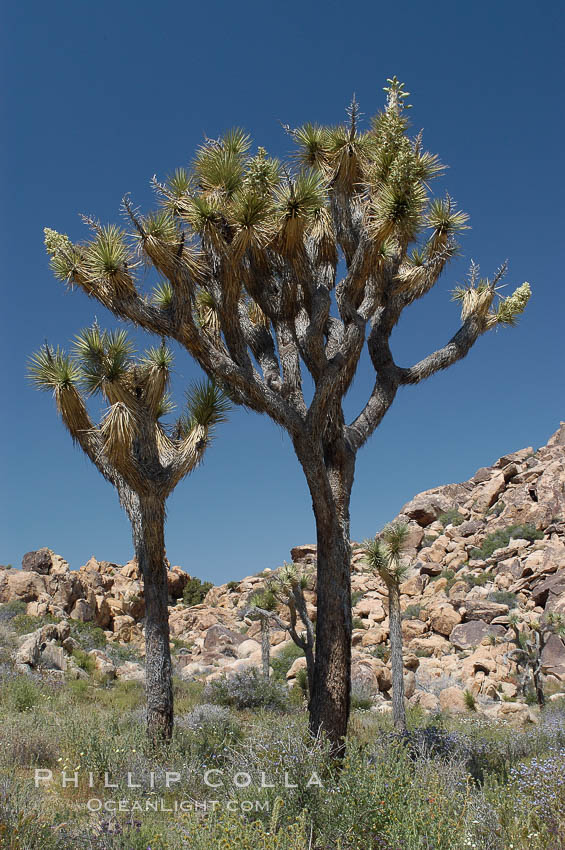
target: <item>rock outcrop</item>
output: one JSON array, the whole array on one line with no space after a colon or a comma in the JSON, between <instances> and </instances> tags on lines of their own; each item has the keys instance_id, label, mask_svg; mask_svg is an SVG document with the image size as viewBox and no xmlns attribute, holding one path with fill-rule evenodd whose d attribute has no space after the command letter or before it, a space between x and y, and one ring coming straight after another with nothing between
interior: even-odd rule
<instances>
[{"instance_id":1,"label":"rock outcrop","mask_svg":"<svg viewBox=\"0 0 565 850\"><path fill-rule=\"evenodd\" d=\"M464 690L486 704L515 698L517 677L515 663L506 659L510 645L509 614L515 610L524 624L539 622L547 612L565 613L565 428L565 423L538 451L528 448L503 456L465 482L437 487L416 496L404 506L397 519L408 523L411 572L401 587L407 692L411 702L429 710L443 709L458 712L465 709ZM21 599L31 616L50 615L61 620L75 619L93 623L105 631L108 640L143 645L143 583L135 560L123 566L92 558L77 571L47 548L25 554L21 570L0 567L0 603ZM243 618L239 612L253 591L264 584L266 573L212 588L201 604L188 607L181 600L189 576L179 567L171 567L168 574L171 637L178 669L184 678L217 675L261 663L259 622ZM387 664L388 619L386 585L366 569L362 544L352 543L351 587L354 595L353 670L383 701L390 697L390 670ZM40 629L23 641L18 653L19 665L64 667L65 639ZM553 690L565 690L565 645L556 635L545 646L542 670ZM309 544L292 548L291 558L311 571L312 583L306 594L309 614L316 619L315 545ZM101 652L95 658L97 669L112 675L140 678L139 665L115 671ZM273 622L271 640L273 657L289 645L288 634ZM287 679L292 683L304 663L301 659L290 667ZM501 716L526 715L500 707ZM278 613L284 621L286 613L281 606Z\"/></svg>"}]
</instances>

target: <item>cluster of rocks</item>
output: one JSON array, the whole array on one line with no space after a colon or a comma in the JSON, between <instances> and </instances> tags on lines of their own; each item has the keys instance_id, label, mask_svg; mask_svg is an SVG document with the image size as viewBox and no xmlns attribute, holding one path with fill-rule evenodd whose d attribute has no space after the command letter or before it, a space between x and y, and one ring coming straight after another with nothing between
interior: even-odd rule
<instances>
[{"instance_id":1,"label":"cluster of rocks","mask_svg":"<svg viewBox=\"0 0 565 850\"><path fill-rule=\"evenodd\" d=\"M466 711L470 692L488 714L522 721L531 715L527 706L517 701L517 670L506 654L513 648L509 626L510 605L516 609L523 625L540 621L545 612L565 612L565 430L565 423L538 452L529 447L500 458L491 466L482 468L466 482L438 487L420 494L405 505L397 519L409 524L408 556L413 567L401 587L406 693L410 703L428 710ZM123 567L93 559L76 571L70 571L67 562L47 549L25 555L21 570L0 569L0 602L17 599L27 602L27 613L90 621L104 629L109 640L136 644L143 650L143 588L135 560ZM182 594L189 577L179 566L169 571L171 639L180 676L211 678L261 663L260 622L242 617L240 612L254 590L263 586L270 571L210 589L201 605L183 606ZM352 543L351 579L354 603L353 678L373 690L376 706L388 706L391 688L390 666L385 659L389 632L387 588L381 580L366 569L363 544ZM551 692L565 691L565 646L559 637L553 635L544 647L542 671ZM306 595L310 618L316 620L315 546L307 545L291 549L291 559L312 572L312 584ZM484 558L476 555L491 534L517 526L537 529L538 534L513 538ZM273 624L271 631L272 657L289 647L288 633ZM291 684L305 663L301 657L292 664L287 677ZM97 666L106 662L98 655Z\"/></svg>"}]
</instances>

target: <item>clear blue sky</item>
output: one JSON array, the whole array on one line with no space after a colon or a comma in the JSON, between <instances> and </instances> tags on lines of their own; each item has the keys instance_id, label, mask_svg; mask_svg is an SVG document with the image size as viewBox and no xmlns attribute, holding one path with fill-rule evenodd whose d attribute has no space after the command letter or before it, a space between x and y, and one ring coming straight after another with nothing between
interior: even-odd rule
<instances>
[{"instance_id":1,"label":"clear blue sky","mask_svg":"<svg viewBox=\"0 0 565 850\"><path fill-rule=\"evenodd\" d=\"M88 213L104 221L119 220L119 201L127 190L144 209L153 204L149 181L187 163L204 134L212 136L237 123L272 153L284 157L290 145L278 122L339 122L354 91L367 117L382 107L385 79L396 73L411 92L413 130L423 127L425 145L451 166L437 190L447 189L471 216L472 229L463 236L464 258L451 266L432 294L409 310L393 338L396 361L405 366L447 341L458 325L458 311L448 294L473 257L487 274L509 257L509 285L530 281L534 294L520 327L483 336L466 360L417 388L405 388L368 446L360 452L352 502L352 537L370 536L419 490L465 478L506 451L544 443L563 417L563 146L563 7L561 3L503 2L314 2L187 2L132 0L55 0L51 3L23 1L4 5L1 50L3 70L2 243L4 413L1 423L2 462L0 562L18 565L25 551L49 545L77 568L91 556L124 563L132 554L129 527L112 489L70 442L47 395L35 393L25 380L26 357L44 341L64 344L96 314L101 324L114 328L116 320L80 292L69 293L51 276L42 242L46 224L79 239L86 235L77 214ZM216 584L282 563L292 545L316 540L310 500L288 438L266 418L237 409L221 431L204 464L168 501L167 551L171 561ZM362 404L372 380L365 363L346 402L351 414ZM181 351L176 360L175 387L178 393L199 371Z\"/></svg>"}]
</instances>

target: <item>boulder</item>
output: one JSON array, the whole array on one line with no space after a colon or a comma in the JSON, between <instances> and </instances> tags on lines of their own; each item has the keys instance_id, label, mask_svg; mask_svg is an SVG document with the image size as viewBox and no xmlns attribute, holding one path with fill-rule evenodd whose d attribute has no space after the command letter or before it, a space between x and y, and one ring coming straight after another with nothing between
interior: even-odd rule
<instances>
[{"instance_id":1,"label":"boulder","mask_svg":"<svg viewBox=\"0 0 565 850\"><path fill-rule=\"evenodd\" d=\"M444 636L449 637L453 630L461 621L461 616L450 603L445 603L433 608L430 612L430 623L432 630Z\"/></svg>"},{"instance_id":2,"label":"boulder","mask_svg":"<svg viewBox=\"0 0 565 850\"><path fill-rule=\"evenodd\" d=\"M256 641L252 639L248 639L241 641L237 647L236 653L238 658L243 659L248 658L256 652L261 650L261 645Z\"/></svg>"},{"instance_id":3,"label":"boulder","mask_svg":"<svg viewBox=\"0 0 565 850\"><path fill-rule=\"evenodd\" d=\"M93 657L95 662L95 668L98 673L108 679L114 679L116 676L116 667L108 656L103 651L96 649L89 651L89 655Z\"/></svg>"},{"instance_id":4,"label":"boulder","mask_svg":"<svg viewBox=\"0 0 565 850\"><path fill-rule=\"evenodd\" d=\"M38 666L44 669L66 671L67 667L67 661L65 657L65 653L63 647L58 645L53 641L49 641L42 645Z\"/></svg>"},{"instance_id":5,"label":"boulder","mask_svg":"<svg viewBox=\"0 0 565 850\"><path fill-rule=\"evenodd\" d=\"M488 480L477 488L478 493L475 497L473 506L477 511L486 512L497 500L500 495L504 490L506 485L506 481L502 471L495 471Z\"/></svg>"},{"instance_id":6,"label":"boulder","mask_svg":"<svg viewBox=\"0 0 565 850\"><path fill-rule=\"evenodd\" d=\"M403 638L406 642L410 642L414 638L419 637L428 631L428 629L425 623L418 619L406 619L402 621L402 634Z\"/></svg>"},{"instance_id":7,"label":"boulder","mask_svg":"<svg viewBox=\"0 0 565 850\"><path fill-rule=\"evenodd\" d=\"M71 618L83 622L91 622L94 618L96 609L95 605L91 604L85 599L78 599L75 604L70 614Z\"/></svg>"},{"instance_id":8,"label":"boulder","mask_svg":"<svg viewBox=\"0 0 565 850\"><path fill-rule=\"evenodd\" d=\"M12 570L7 572L7 580L3 592L3 596L0 600L4 602L15 599L19 599L25 602L36 601L41 595L45 593L47 588L46 577L35 572L31 571Z\"/></svg>"},{"instance_id":9,"label":"boulder","mask_svg":"<svg viewBox=\"0 0 565 850\"><path fill-rule=\"evenodd\" d=\"M289 669L286 675L287 680L295 679L299 671L306 668L306 658L302 657L298 657L293 663Z\"/></svg>"},{"instance_id":10,"label":"boulder","mask_svg":"<svg viewBox=\"0 0 565 850\"><path fill-rule=\"evenodd\" d=\"M449 636L449 640L456 648L461 650L470 649L475 647L482 643L483 639L489 635L493 635L496 637L501 637L506 633L506 629L500 625L493 625L479 619L475 619L455 626Z\"/></svg>"},{"instance_id":11,"label":"boulder","mask_svg":"<svg viewBox=\"0 0 565 850\"><path fill-rule=\"evenodd\" d=\"M383 606L380 600L366 597L360 600L356 605L354 609L354 614L371 620L379 623L385 620L386 616Z\"/></svg>"},{"instance_id":12,"label":"boulder","mask_svg":"<svg viewBox=\"0 0 565 850\"><path fill-rule=\"evenodd\" d=\"M542 653L542 672L547 675L552 675L565 682L565 645L562 639L557 635L553 634L549 638L546 643Z\"/></svg>"},{"instance_id":13,"label":"boulder","mask_svg":"<svg viewBox=\"0 0 565 850\"><path fill-rule=\"evenodd\" d=\"M130 681L145 681L145 672L143 668L140 664L129 661L123 664L116 669L116 677L121 680Z\"/></svg>"},{"instance_id":14,"label":"boulder","mask_svg":"<svg viewBox=\"0 0 565 850\"><path fill-rule=\"evenodd\" d=\"M494 618L507 615L509 611L509 606L482 599L466 599L460 611L464 615L464 619L468 621L477 620L481 620L489 624Z\"/></svg>"},{"instance_id":15,"label":"boulder","mask_svg":"<svg viewBox=\"0 0 565 850\"><path fill-rule=\"evenodd\" d=\"M215 650L221 652L225 652L226 648L230 647L235 653L235 649L241 644L246 641L245 635L230 629L217 623L208 628L204 640L204 648L207 650Z\"/></svg>"},{"instance_id":16,"label":"boulder","mask_svg":"<svg viewBox=\"0 0 565 850\"><path fill-rule=\"evenodd\" d=\"M52 565L52 551L45 547L38 550L27 552L22 559L22 570L27 572L31 571L41 575L49 575Z\"/></svg>"},{"instance_id":17,"label":"boulder","mask_svg":"<svg viewBox=\"0 0 565 850\"><path fill-rule=\"evenodd\" d=\"M446 512L453 507L453 500L439 493L421 493L405 505L402 509L401 513L405 515L410 519L415 521L420 527L426 527L436 520L442 514Z\"/></svg>"},{"instance_id":18,"label":"boulder","mask_svg":"<svg viewBox=\"0 0 565 850\"><path fill-rule=\"evenodd\" d=\"M409 648L412 652L417 653L429 657L433 656L440 657L449 653L452 651L452 646L448 640L438 634L433 634L428 636L415 638L410 641Z\"/></svg>"},{"instance_id":19,"label":"boulder","mask_svg":"<svg viewBox=\"0 0 565 850\"><path fill-rule=\"evenodd\" d=\"M458 714L467 713L468 709L465 702L464 692L459 688L454 686L443 689L439 695L439 701L440 709L449 714Z\"/></svg>"},{"instance_id":20,"label":"boulder","mask_svg":"<svg viewBox=\"0 0 565 850\"><path fill-rule=\"evenodd\" d=\"M294 547L290 551L291 558L293 562L315 562L317 557L317 546L313 544L305 544L303 545Z\"/></svg>"}]
</instances>

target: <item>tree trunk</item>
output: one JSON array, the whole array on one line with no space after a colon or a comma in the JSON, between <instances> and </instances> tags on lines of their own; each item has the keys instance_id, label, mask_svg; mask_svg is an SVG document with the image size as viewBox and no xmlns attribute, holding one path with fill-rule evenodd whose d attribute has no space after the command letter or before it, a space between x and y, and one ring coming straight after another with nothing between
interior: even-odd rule
<instances>
[{"instance_id":1,"label":"tree trunk","mask_svg":"<svg viewBox=\"0 0 565 850\"><path fill-rule=\"evenodd\" d=\"M542 709L545 705L545 697L542 683L541 664L541 656L538 656L532 668L532 677L538 706Z\"/></svg>"},{"instance_id":2,"label":"tree trunk","mask_svg":"<svg viewBox=\"0 0 565 850\"><path fill-rule=\"evenodd\" d=\"M268 619L265 617L261 617L261 644L262 662L263 676L268 679L270 674L270 629Z\"/></svg>"},{"instance_id":3,"label":"tree trunk","mask_svg":"<svg viewBox=\"0 0 565 850\"><path fill-rule=\"evenodd\" d=\"M165 562L164 534L165 508L164 499L143 497L140 501L139 517L134 532L136 555L144 583L146 663L147 729L148 736L155 742L171 739L173 726L172 670L169 641L167 568Z\"/></svg>"},{"instance_id":4,"label":"tree trunk","mask_svg":"<svg viewBox=\"0 0 565 850\"><path fill-rule=\"evenodd\" d=\"M392 686L393 723L395 728L400 731L406 731L406 717L404 697L403 643L401 625L400 596L398 584L391 581L388 586L389 600L389 610Z\"/></svg>"},{"instance_id":5,"label":"tree trunk","mask_svg":"<svg viewBox=\"0 0 565 850\"><path fill-rule=\"evenodd\" d=\"M307 477L316 521L317 541L317 610L314 670L309 703L310 729L313 734L324 733L330 741L333 755L341 757L345 752L345 742L350 708L352 619L350 569L351 551L349 535L349 504L354 471L354 454L345 447L341 440L324 447L323 458L299 456Z\"/></svg>"}]
</instances>

